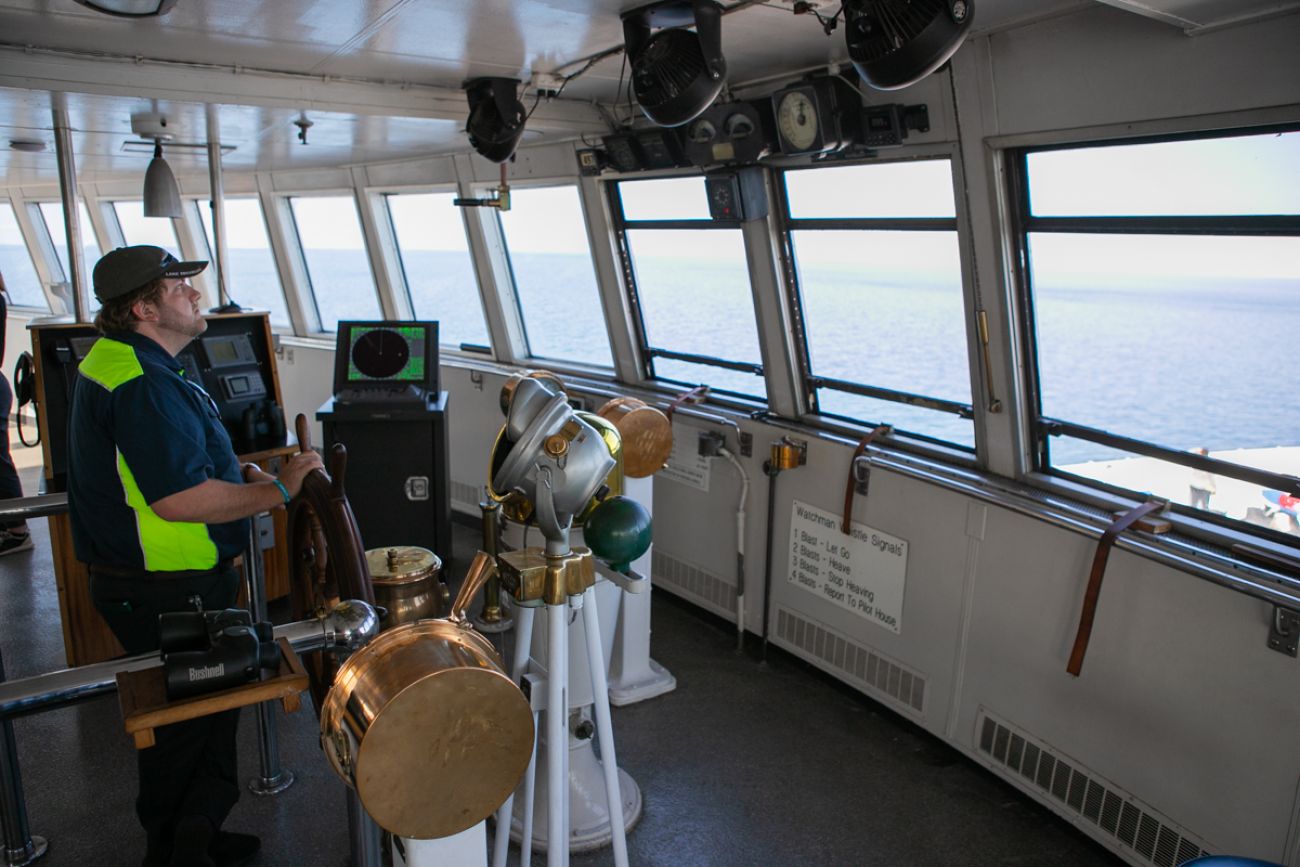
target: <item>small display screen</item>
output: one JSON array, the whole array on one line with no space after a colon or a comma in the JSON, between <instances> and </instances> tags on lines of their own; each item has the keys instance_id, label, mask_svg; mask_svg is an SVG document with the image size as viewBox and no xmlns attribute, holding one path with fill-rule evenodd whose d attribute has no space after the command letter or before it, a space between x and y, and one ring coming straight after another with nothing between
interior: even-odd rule
<instances>
[{"instance_id":1,"label":"small display screen","mask_svg":"<svg viewBox=\"0 0 1300 867\"><path fill-rule=\"evenodd\" d=\"M437 322L390 321L386 322L339 322L336 370L336 390L384 385L411 385L434 391L437 383Z\"/></svg>"},{"instance_id":2,"label":"small display screen","mask_svg":"<svg viewBox=\"0 0 1300 867\"><path fill-rule=\"evenodd\" d=\"M211 356L214 364L226 364L235 362L239 360L238 355L232 343L225 341L208 341L207 347Z\"/></svg>"},{"instance_id":3,"label":"small display screen","mask_svg":"<svg viewBox=\"0 0 1300 867\"><path fill-rule=\"evenodd\" d=\"M78 361L83 360L97 341L99 336L92 337L78 337L70 338L70 344L74 354Z\"/></svg>"}]
</instances>

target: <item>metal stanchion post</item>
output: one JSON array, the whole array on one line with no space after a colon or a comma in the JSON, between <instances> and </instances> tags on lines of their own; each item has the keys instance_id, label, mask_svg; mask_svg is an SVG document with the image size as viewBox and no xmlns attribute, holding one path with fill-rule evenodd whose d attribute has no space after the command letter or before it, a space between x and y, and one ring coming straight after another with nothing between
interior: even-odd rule
<instances>
[{"instance_id":1,"label":"metal stanchion post","mask_svg":"<svg viewBox=\"0 0 1300 867\"><path fill-rule=\"evenodd\" d=\"M0 724L0 768L0 821L2 825L5 851L5 864L9 867L18 867L32 863L47 853L48 845L44 838L31 835L28 824L15 739L11 721L6 717ZM0 654L0 683L5 680L3 658Z\"/></svg>"},{"instance_id":2,"label":"metal stanchion post","mask_svg":"<svg viewBox=\"0 0 1300 867\"><path fill-rule=\"evenodd\" d=\"M257 795L273 795L284 791L292 785L295 778L292 772L279 766L278 739L275 716L277 701L268 701L256 705L258 725L261 775L250 781L249 790ZM263 551L274 547L274 526L271 514L267 512L252 516L250 538L245 558L248 603L256 621L266 621L267 617L263 568Z\"/></svg>"},{"instance_id":3,"label":"metal stanchion post","mask_svg":"<svg viewBox=\"0 0 1300 867\"><path fill-rule=\"evenodd\" d=\"M347 807L351 846L351 867L382 867L382 849L383 831L361 805L356 789L349 787L347 791Z\"/></svg>"},{"instance_id":4,"label":"metal stanchion post","mask_svg":"<svg viewBox=\"0 0 1300 867\"><path fill-rule=\"evenodd\" d=\"M508 630L514 626L513 617L503 608L499 576L495 575L488 581L484 591L484 602L480 614L473 618L474 625L481 633L500 633ZM482 512L483 550L495 559L499 552L500 528L500 505L489 497L485 497L479 505Z\"/></svg>"}]
</instances>

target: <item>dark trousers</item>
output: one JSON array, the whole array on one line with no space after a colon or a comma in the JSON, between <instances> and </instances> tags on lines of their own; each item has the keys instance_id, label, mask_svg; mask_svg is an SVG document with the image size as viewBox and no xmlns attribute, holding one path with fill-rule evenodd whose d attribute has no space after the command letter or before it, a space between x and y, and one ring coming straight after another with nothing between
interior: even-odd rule
<instances>
[{"instance_id":1,"label":"dark trousers","mask_svg":"<svg viewBox=\"0 0 1300 867\"><path fill-rule=\"evenodd\" d=\"M237 709L155 729L156 746L137 751L139 786L136 807L138 818L151 839L169 840L178 819L188 816L205 816L218 829L238 799L236 744L238 713ZM183 578L127 577L97 573L91 568L91 590L93 602L129 655L159 649L158 615L166 612L195 610L190 597L200 596L205 610L229 608L235 604L240 575L233 567L203 575Z\"/></svg>"},{"instance_id":2,"label":"dark trousers","mask_svg":"<svg viewBox=\"0 0 1300 867\"><path fill-rule=\"evenodd\" d=\"M10 454L9 423L13 400L13 394L8 380L0 372L0 499L22 498L23 494L18 473ZM20 526L21 522L0 525L6 528Z\"/></svg>"}]
</instances>

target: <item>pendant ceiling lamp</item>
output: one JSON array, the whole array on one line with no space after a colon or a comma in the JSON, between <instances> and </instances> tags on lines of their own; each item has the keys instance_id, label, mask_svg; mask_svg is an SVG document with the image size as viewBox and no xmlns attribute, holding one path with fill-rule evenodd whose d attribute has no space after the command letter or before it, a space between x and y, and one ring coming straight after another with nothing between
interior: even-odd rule
<instances>
[{"instance_id":1,"label":"pendant ceiling lamp","mask_svg":"<svg viewBox=\"0 0 1300 867\"><path fill-rule=\"evenodd\" d=\"M182 216L180 195L176 180L170 168L163 158L161 140L156 139L154 154L146 172L143 190L143 214L147 217L165 217L178 218Z\"/></svg>"}]
</instances>

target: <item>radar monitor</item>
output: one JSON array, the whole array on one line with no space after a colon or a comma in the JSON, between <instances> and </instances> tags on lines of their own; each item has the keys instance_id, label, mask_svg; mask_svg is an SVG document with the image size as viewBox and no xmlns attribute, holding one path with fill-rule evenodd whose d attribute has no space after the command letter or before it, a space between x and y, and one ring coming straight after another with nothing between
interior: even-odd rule
<instances>
[{"instance_id":1,"label":"radar monitor","mask_svg":"<svg viewBox=\"0 0 1300 867\"><path fill-rule=\"evenodd\" d=\"M423 400L438 394L438 323L427 321L350 321L338 323L335 374L335 396L340 403Z\"/></svg>"}]
</instances>

